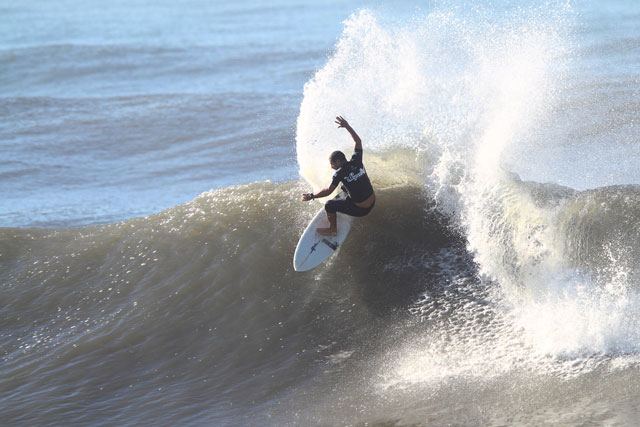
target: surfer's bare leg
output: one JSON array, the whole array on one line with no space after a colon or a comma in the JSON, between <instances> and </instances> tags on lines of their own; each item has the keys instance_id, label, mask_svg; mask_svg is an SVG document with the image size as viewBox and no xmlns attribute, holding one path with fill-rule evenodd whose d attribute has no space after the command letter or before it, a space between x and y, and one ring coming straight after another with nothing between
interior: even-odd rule
<instances>
[{"instance_id":1,"label":"surfer's bare leg","mask_svg":"<svg viewBox=\"0 0 640 427\"><path fill-rule=\"evenodd\" d=\"M329 227L327 228L317 228L317 233L321 235L328 236L335 236L337 233L337 214L335 213L331 213L327 212L327 218L329 223Z\"/></svg>"}]
</instances>

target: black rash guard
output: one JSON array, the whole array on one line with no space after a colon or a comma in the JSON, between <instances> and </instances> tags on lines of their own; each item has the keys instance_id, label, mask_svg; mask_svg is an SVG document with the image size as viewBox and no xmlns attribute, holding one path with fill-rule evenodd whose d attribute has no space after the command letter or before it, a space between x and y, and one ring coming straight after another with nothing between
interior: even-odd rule
<instances>
[{"instance_id":1,"label":"black rash guard","mask_svg":"<svg viewBox=\"0 0 640 427\"><path fill-rule=\"evenodd\" d=\"M373 188L362 161L363 154L362 150L355 150L350 160L342 165L342 167L335 172L331 185L337 187L339 183L344 184L349 196L355 203L359 203L368 199L373 193Z\"/></svg>"}]
</instances>

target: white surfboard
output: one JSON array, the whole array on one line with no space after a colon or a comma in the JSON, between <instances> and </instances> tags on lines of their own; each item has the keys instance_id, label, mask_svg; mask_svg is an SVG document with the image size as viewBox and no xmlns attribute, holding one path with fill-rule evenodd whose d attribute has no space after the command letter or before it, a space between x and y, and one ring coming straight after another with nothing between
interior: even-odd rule
<instances>
[{"instance_id":1,"label":"white surfboard","mask_svg":"<svg viewBox=\"0 0 640 427\"><path fill-rule=\"evenodd\" d=\"M328 227L328 221L323 207L315 216L305 230L298 243L294 256L293 263L295 271L306 271L315 267L327 259L338 250L346 238L351 226L352 217L341 213L337 214L337 236L323 236L317 233L316 228Z\"/></svg>"}]
</instances>

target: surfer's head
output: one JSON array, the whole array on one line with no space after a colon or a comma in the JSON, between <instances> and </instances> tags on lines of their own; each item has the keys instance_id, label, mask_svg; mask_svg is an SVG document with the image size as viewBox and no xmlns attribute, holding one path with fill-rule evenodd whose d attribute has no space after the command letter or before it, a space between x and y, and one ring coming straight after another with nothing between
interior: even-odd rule
<instances>
[{"instance_id":1,"label":"surfer's head","mask_svg":"<svg viewBox=\"0 0 640 427\"><path fill-rule=\"evenodd\" d=\"M344 153L340 151L334 151L330 156L330 158L329 158L332 169L336 170L341 168L343 164L347 161Z\"/></svg>"}]
</instances>

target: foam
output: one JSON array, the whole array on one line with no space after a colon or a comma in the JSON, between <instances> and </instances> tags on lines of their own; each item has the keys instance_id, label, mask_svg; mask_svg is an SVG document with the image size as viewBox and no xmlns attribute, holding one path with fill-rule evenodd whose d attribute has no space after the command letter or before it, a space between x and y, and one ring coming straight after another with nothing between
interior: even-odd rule
<instances>
[{"instance_id":1,"label":"foam","mask_svg":"<svg viewBox=\"0 0 640 427\"><path fill-rule=\"evenodd\" d=\"M439 210L452 216L466 236L481 277L496 286L492 299L497 323L488 329L497 340L506 369L529 353L537 354L527 366L558 366L551 362L559 358L589 359L593 355L640 350L633 320L638 301L633 291L635 273L622 266L615 272L604 276L598 266L606 262L600 241L589 260L579 261L567 241L583 246L591 238L565 221L577 192L557 186L523 182L503 166L504 153L526 137L553 111L568 52L572 49L572 10L561 3L506 12L501 18L479 8L464 12L458 8L440 9L399 24L381 23L374 12L364 10L350 17L332 56L305 87L297 128L297 152L301 176L316 188L325 187L332 172L322 159L335 149L349 150L353 143L348 134L332 125L334 115L344 115L362 137L373 183L392 182L394 175L407 173L406 184L420 183ZM480 338L477 345L453 347L461 356L485 347L486 339ZM589 223L591 219L578 211L579 220ZM403 153L402 161L394 161L395 153ZM416 358L435 355L418 351ZM490 360L481 356L477 366ZM453 357L449 350L443 360Z\"/></svg>"}]
</instances>

